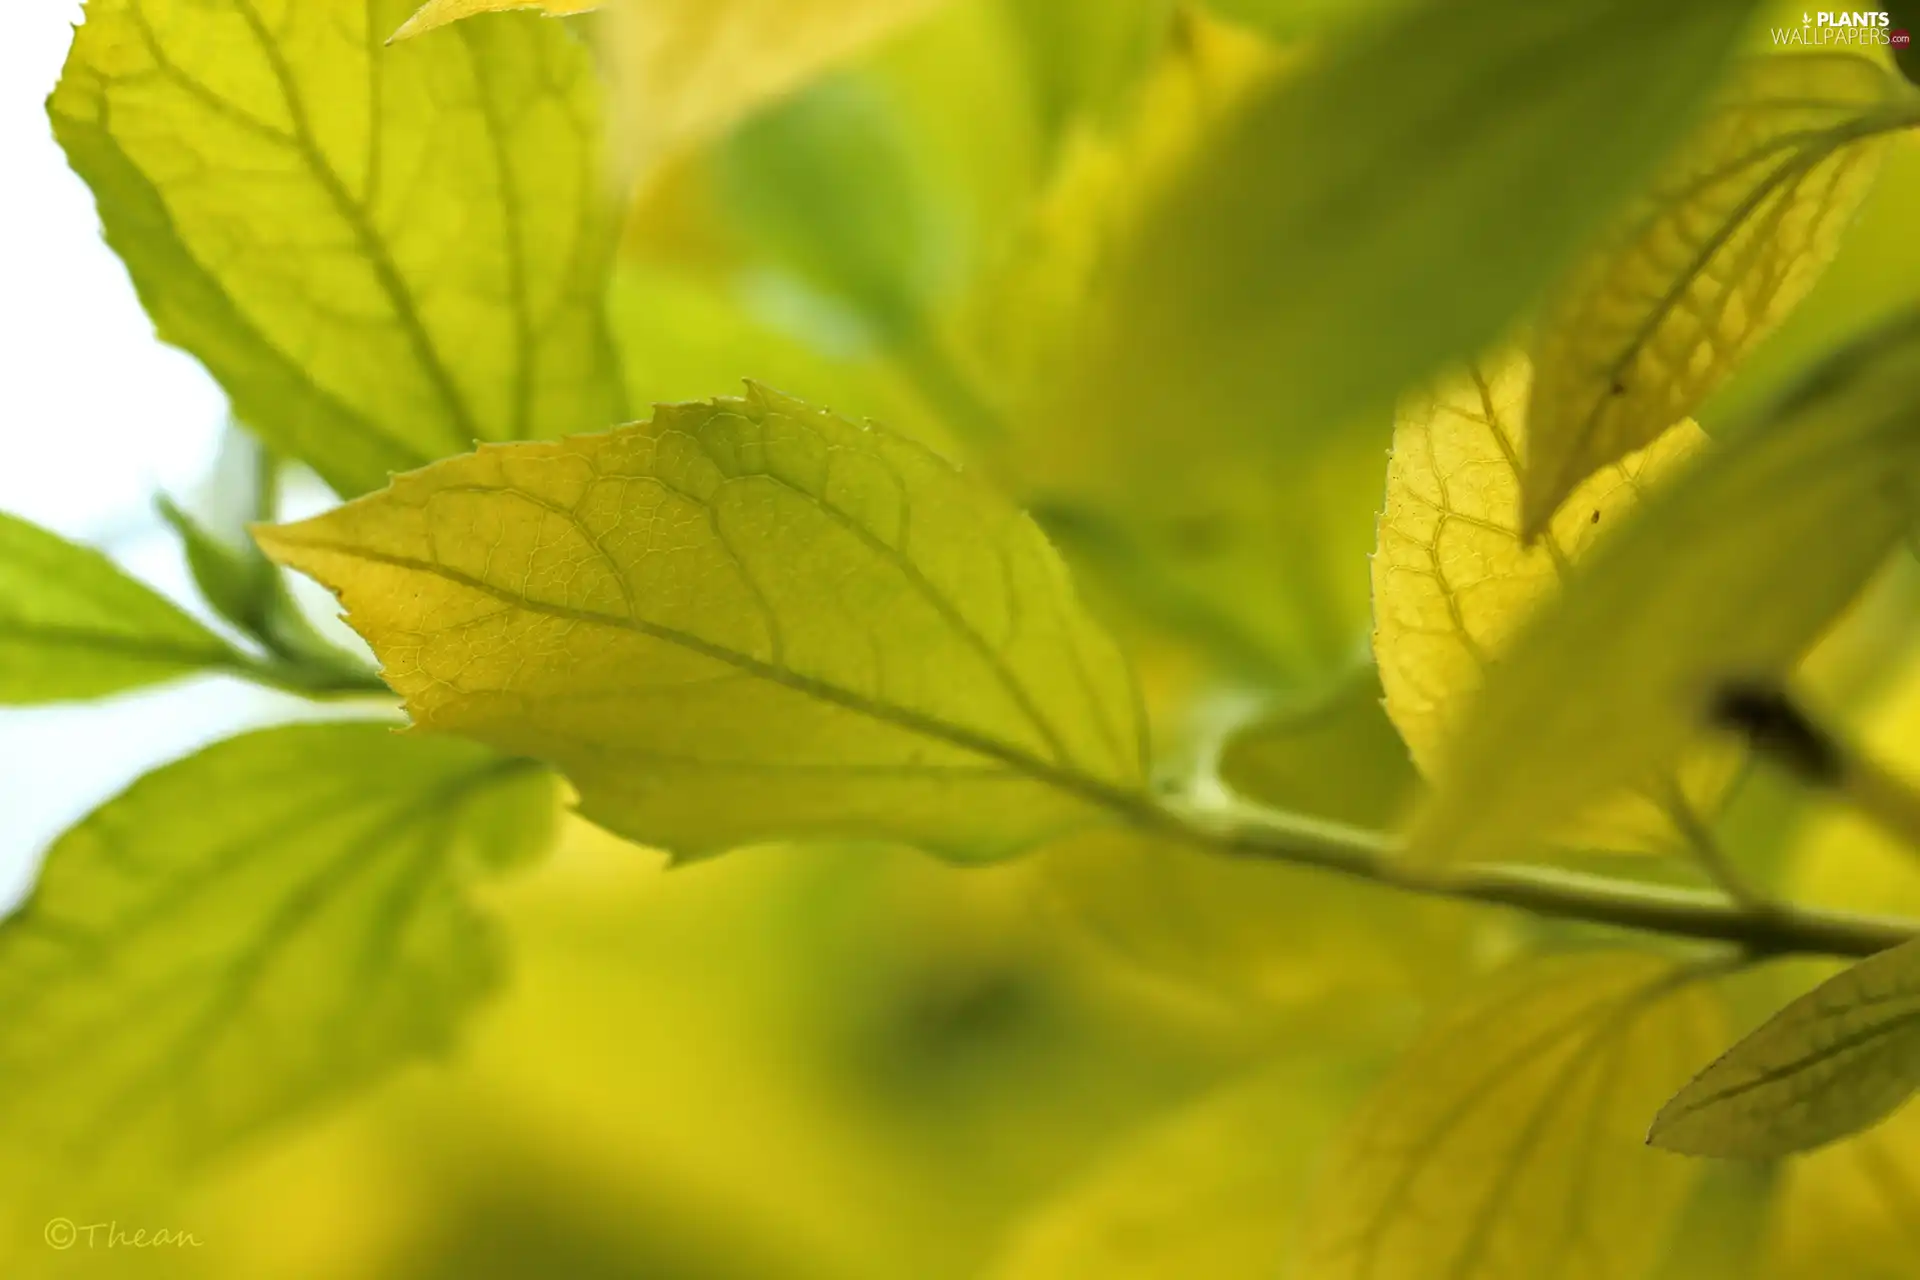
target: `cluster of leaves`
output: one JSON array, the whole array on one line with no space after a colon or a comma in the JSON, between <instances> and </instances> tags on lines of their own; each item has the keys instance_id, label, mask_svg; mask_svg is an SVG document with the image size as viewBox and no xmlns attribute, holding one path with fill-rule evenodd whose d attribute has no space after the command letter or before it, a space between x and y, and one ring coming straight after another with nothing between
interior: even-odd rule
<instances>
[{"instance_id":1,"label":"cluster of leaves","mask_svg":"<svg viewBox=\"0 0 1920 1280\"><path fill-rule=\"evenodd\" d=\"M208 603L232 628L218 635L92 553L10 518L0 522L0 696L14 704L99 696L194 673L227 673L317 697L397 692L416 733L376 720L295 725L229 740L141 779L58 841L29 905L0 930L0 1131L33 1160L172 1168L446 1041L498 972L471 885L544 849L562 777L595 823L683 859L770 841L881 840L977 863L1044 849L1069 871L1253 851L1439 896L1478 897L1770 951L1868 952L1901 933L1757 902L1708 831L1739 770L1741 742L1723 731L1730 692L1776 689L1913 527L1920 448L1920 309L1835 352L1793 392L1712 440L1688 418L1812 286L1895 134L1920 124L1920 93L1883 64L1849 52L1736 59L1747 0L1416 3L1297 47L1189 9L1038 0L1005 11L1053 76L1051 169L965 280L943 277L911 156L858 79L807 85L881 36L933 18L933 0L615 4L582 26L496 10L582 3L92 0L49 112L161 336L203 360L251 433L350 501L284 526L263 482L252 546L169 511ZM1725 957L1623 947L1527 961L1416 1044L1337 1147L1299 1254L1313 1277L1644 1275L1700 1166L1639 1149L1643 1132L1680 1151L1763 1158L1826 1143L1882 1118L1920 1083L1920 941L1866 960L1785 1010L1672 1097L1725 1036L1714 983ZM1138 679L1126 651L1173 648L1261 697L1311 686L1349 664L1368 583L1312 591L1316 493L1373 495L1393 421L1372 575L1370 681L1428 787L1399 840L1354 829L1394 823L1399 790L1257 808L1286 798L1285 761L1246 717L1199 734L1190 679ZM869 354L858 370L728 311L711 364L905 409L900 430L841 416L758 384L614 427L660 388L649 360L724 309L700 278L621 251L623 185L639 189L623 234L698 259L703 205L720 189L789 305ZM1113 1274L1087 1243L1144 1211L1128 1187L1215 1144L1176 1126L1015 1243L1007 1275ZM1691 855L1722 883L1716 896L1475 872L1568 848ZM381 663L379 681L306 627L270 559L330 586ZM1284 1084L1266 1080L1191 1119L1201 1134L1248 1128ZM1349 676L1336 751L1379 749ZM1190 1242L1224 1212L1185 1198ZM1195 1191L1243 1192L1200 1169Z\"/></svg>"}]
</instances>

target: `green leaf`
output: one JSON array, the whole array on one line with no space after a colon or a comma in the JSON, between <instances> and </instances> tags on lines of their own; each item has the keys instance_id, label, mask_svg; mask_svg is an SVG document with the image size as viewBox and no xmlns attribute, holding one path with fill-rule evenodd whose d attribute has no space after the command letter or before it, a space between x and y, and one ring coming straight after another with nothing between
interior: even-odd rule
<instances>
[{"instance_id":1,"label":"green leaf","mask_svg":"<svg viewBox=\"0 0 1920 1280\"><path fill-rule=\"evenodd\" d=\"M1075 380L1075 399L1123 436L1149 429L1161 417L1299 435L1340 429L1449 358L1469 356L1492 341L1542 289L1685 127L1744 28L1752 0L1710 0L1676 7L1666 0L1428 0L1354 26L1298 74L1277 78L1253 97L1149 218Z\"/></svg>"},{"instance_id":2,"label":"green leaf","mask_svg":"<svg viewBox=\"0 0 1920 1280\"><path fill-rule=\"evenodd\" d=\"M98 697L199 672L230 669L242 658L232 647L157 593L126 575L101 553L75 545L20 519L0 513L0 704L22 705Z\"/></svg>"},{"instance_id":3,"label":"green leaf","mask_svg":"<svg viewBox=\"0 0 1920 1280\"><path fill-rule=\"evenodd\" d=\"M31 900L0 929L0 1130L10 1151L40 1160L164 1171L195 1162L255 1130L375 1079L410 1057L444 1050L467 1013L499 980L499 940L467 901L468 880L521 863L545 848L556 809L552 777L523 761L507 761L468 743L396 735L387 724L351 722L278 727L226 740L144 777L79 823L53 846Z\"/></svg>"},{"instance_id":4,"label":"green leaf","mask_svg":"<svg viewBox=\"0 0 1920 1280\"><path fill-rule=\"evenodd\" d=\"M883 340L897 342L924 326L926 312L939 287L943 252L943 215L929 177L915 156L896 110L878 85L866 78L842 77L822 82L741 126L716 153L718 178L728 212L804 279L851 307Z\"/></svg>"},{"instance_id":5,"label":"green leaf","mask_svg":"<svg viewBox=\"0 0 1920 1280\"><path fill-rule=\"evenodd\" d=\"M1446 752L1444 772L1408 836L1414 856L1497 861L1523 852L1575 811L1673 765L1716 716L1715 708L1731 684L1777 683L1848 603L1912 525L1920 448L1920 315L1907 315L1840 354L1770 413L1709 451L1644 501L1632 518L1574 567L1555 605L1534 615L1493 668Z\"/></svg>"},{"instance_id":6,"label":"green leaf","mask_svg":"<svg viewBox=\"0 0 1920 1280\"><path fill-rule=\"evenodd\" d=\"M162 338L198 356L232 397L237 415L277 449L310 463L337 490L352 495L379 486L388 473L490 441L600 428L624 416L600 306L613 225L607 215L598 88L587 52L562 25L523 15L464 25L442 37L383 49L381 42L406 14L405 0L316 0L264 10L249 0L92 0L48 109L72 165L94 190L109 242L121 255Z\"/></svg>"},{"instance_id":7,"label":"green leaf","mask_svg":"<svg viewBox=\"0 0 1920 1280\"><path fill-rule=\"evenodd\" d=\"M1789 1005L1707 1067L1661 1109L1648 1140L1659 1146L1688 1154L1745 1159L1770 1159L1820 1146L1859 1131L1886 1117L1920 1087L1920 942L1911 942L1856 964Z\"/></svg>"},{"instance_id":8,"label":"green leaf","mask_svg":"<svg viewBox=\"0 0 1920 1280\"><path fill-rule=\"evenodd\" d=\"M1031 522L974 478L881 427L853 423L750 384L747 398L658 408L651 422L556 443L490 447L397 479L390 489L304 523L258 531L268 554L334 588L419 726L463 733L512 752L554 761L578 787L585 815L622 834L686 857L787 836L897 839L962 859L996 858L1098 816L1097 805L1136 803L1145 772L1143 735L1123 658L1078 606L1062 564Z\"/></svg>"},{"instance_id":9,"label":"green leaf","mask_svg":"<svg viewBox=\"0 0 1920 1280\"><path fill-rule=\"evenodd\" d=\"M1718 1000L1663 958L1620 952L1536 961L1516 971L1421 1038L1361 1112L1336 1150L1311 1208L1299 1274L1319 1280L1534 1280L1556 1274L1594 1280L1638 1280L1658 1257L1700 1167L1644 1148L1645 1116L1686 1070L1689 1056L1724 1033Z\"/></svg>"},{"instance_id":10,"label":"green leaf","mask_svg":"<svg viewBox=\"0 0 1920 1280\"><path fill-rule=\"evenodd\" d=\"M1697 407L1804 296L1831 260L1845 226L1866 194L1888 138L1868 131L1901 86L1882 66L1856 54L1763 57L1741 64L1723 99L1605 245L1586 259L1549 301L1534 338L1535 370L1523 480L1522 529L1529 542L1540 535L1551 515L1587 475L1645 446Z\"/></svg>"},{"instance_id":11,"label":"green leaf","mask_svg":"<svg viewBox=\"0 0 1920 1280\"><path fill-rule=\"evenodd\" d=\"M163 520L170 526L181 543L193 580L207 604L232 625L250 634L258 634L267 626L268 612L276 597L276 569L250 544L243 548L226 545L171 499L162 494L155 503Z\"/></svg>"}]
</instances>

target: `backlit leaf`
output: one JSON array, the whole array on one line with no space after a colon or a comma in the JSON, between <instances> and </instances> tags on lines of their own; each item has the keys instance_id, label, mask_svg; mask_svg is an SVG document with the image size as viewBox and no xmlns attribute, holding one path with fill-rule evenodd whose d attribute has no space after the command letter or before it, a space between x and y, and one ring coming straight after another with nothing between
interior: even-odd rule
<instances>
[{"instance_id":1,"label":"backlit leaf","mask_svg":"<svg viewBox=\"0 0 1920 1280\"><path fill-rule=\"evenodd\" d=\"M1836 356L1790 397L1686 466L1575 568L1554 606L1533 616L1491 671L1448 754L1445 771L1409 834L1416 855L1491 860L1510 856L1602 797L1672 764L1713 719L1715 706L1730 683L1778 682L1858 591L1912 524L1920 445L1920 320L1908 314Z\"/></svg>"},{"instance_id":2,"label":"backlit leaf","mask_svg":"<svg viewBox=\"0 0 1920 1280\"><path fill-rule=\"evenodd\" d=\"M933 12L944 0L615 0L605 15L621 143L635 171L645 172L675 151L715 137L759 107L802 86L826 70Z\"/></svg>"},{"instance_id":3,"label":"backlit leaf","mask_svg":"<svg viewBox=\"0 0 1920 1280\"><path fill-rule=\"evenodd\" d=\"M1659 1146L1691 1154L1764 1160L1819 1146L1863 1129L1885 1117L1920 1087L1920 941L1863 960L1784 1008L1713 1063L1667 1103L1653 1126L1650 1140Z\"/></svg>"},{"instance_id":4,"label":"backlit leaf","mask_svg":"<svg viewBox=\"0 0 1920 1280\"><path fill-rule=\"evenodd\" d=\"M1296 1206L1311 1176L1314 1157L1341 1107L1352 1095L1353 1066L1284 1061L1260 1069L1148 1126L1066 1191L1020 1222L986 1276L990 1280L1168 1280L1174 1276L1210 1280L1268 1280L1283 1273L1282 1265L1299 1227Z\"/></svg>"},{"instance_id":5,"label":"backlit leaf","mask_svg":"<svg viewBox=\"0 0 1920 1280\"><path fill-rule=\"evenodd\" d=\"M1698 1051L1724 1033L1717 999L1665 959L1630 953L1601 953L1529 964L1422 1037L1361 1113L1336 1151L1310 1213L1299 1274L1318 1280L1535 1280L1637 1280L1657 1258L1700 1167L1644 1147L1646 1117Z\"/></svg>"},{"instance_id":6,"label":"backlit leaf","mask_svg":"<svg viewBox=\"0 0 1920 1280\"><path fill-rule=\"evenodd\" d=\"M601 7L607 0L427 0L391 36L390 43L415 37L457 21L481 14L517 10L536 10L551 16L563 16L584 13Z\"/></svg>"},{"instance_id":7,"label":"backlit leaf","mask_svg":"<svg viewBox=\"0 0 1920 1280\"><path fill-rule=\"evenodd\" d=\"M1300 436L1340 430L1449 358L1467 357L1499 336L1682 131L1743 29L1751 0L1716 0L1677 7L1663 0L1584 0L1546 5L1519 0L1426 0L1353 24L1298 74L1274 79L1254 94L1152 213L1121 271L1106 325L1090 339L1076 382L1092 416L1124 439L1151 429L1164 417Z\"/></svg>"},{"instance_id":8,"label":"backlit leaf","mask_svg":"<svg viewBox=\"0 0 1920 1280\"><path fill-rule=\"evenodd\" d=\"M1111 302L1115 275L1149 210L1249 94L1285 66L1281 51L1249 31L1184 10L1124 123L1071 135L1057 174L1027 220L1006 260L974 300L965 323L982 384L992 387L1012 424L1007 469L1078 569L1150 628L1198 648L1222 668L1264 687L1303 688L1322 682L1351 663L1366 622L1365 577L1355 572L1371 543L1379 482L1379 447L1359 433L1312 448L1249 450L1246 414L1213 419L1183 412L1168 415L1127 436L1116 434L1063 377ZM1195 465L1196 457L1241 455L1236 466Z\"/></svg>"},{"instance_id":9,"label":"backlit leaf","mask_svg":"<svg viewBox=\"0 0 1920 1280\"><path fill-rule=\"evenodd\" d=\"M1143 744L1128 673L1117 650L1080 610L1060 561L1027 517L919 445L752 386L746 398L657 408L652 422L555 443L492 447L398 478L390 489L304 523L259 531L268 553L336 589L416 721L559 764L577 786L588 817L641 842L692 856L770 838L824 836L900 840L964 859L998 857L1095 816L1094 803L1134 795L1144 777Z\"/></svg>"},{"instance_id":10,"label":"backlit leaf","mask_svg":"<svg viewBox=\"0 0 1920 1280\"><path fill-rule=\"evenodd\" d=\"M1650 447L1593 477L1559 515L1547 536L1529 548L1519 538L1519 463L1531 441L1525 416L1530 370L1523 354L1449 378L1433 390L1408 397L1397 417L1377 550L1372 560L1375 653L1388 713L1423 773L1436 778L1446 774L1446 747L1484 680L1522 622L1557 592L1570 566L1633 511L1642 494L1706 445L1706 437L1692 421L1682 421ZM1636 794L1612 797L1557 833L1571 843L1630 849L1674 841L1668 807L1682 797L1698 809L1712 809L1730 779L1733 757L1723 750L1688 767L1677 795L1670 781L1651 781Z\"/></svg>"},{"instance_id":11,"label":"backlit leaf","mask_svg":"<svg viewBox=\"0 0 1920 1280\"><path fill-rule=\"evenodd\" d=\"M1537 328L1528 449L1524 461L1524 530L1531 540L1585 476L1645 446L1698 405L1809 290L1836 250L1842 230L1868 189L1887 138L1848 130L1893 96L1899 83L1875 62L1850 53L1761 57L1740 66L1722 101L1604 247L1587 258L1558 290Z\"/></svg>"},{"instance_id":12,"label":"backlit leaf","mask_svg":"<svg viewBox=\"0 0 1920 1280\"><path fill-rule=\"evenodd\" d=\"M435 39L381 47L409 9L404 0L92 0L48 110L71 163L93 188L110 244L121 254L162 337L199 357L231 396L238 416L278 448L309 463L343 494L378 487L389 472L492 441L599 428L624 416L600 307L611 234L604 208L598 88L587 52L563 26L526 15L465 24Z\"/></svg>"},{"instance_id":13,"label":"backlit leaf","mask_svg":"<svg viewBox=\"0 0 1920 1280\"><path fill-rule=\"evenodd\" d=\"M97 551L72 544L23 520L0 513L0 704L18 705L97 697L198 672L231 668L240 657L232 647L148 587L129 577Z\"/></svg>"},{"instance_id":14,"label":"backlit leaf","mask_svg":"<svg viewBox=\"0 0 1920 1280\"><path fill-rule=\"evenodd\" d=\"M397 736L390 725L360 722L279 727L226 740L144 777L75 826L52 847L33 897L0 931L0 1144L9 1158L167 1168L192 1162L263 1126L383 1074L410 1057L444 1049L473 1005L498 981L499 940L466 900L467 880L520 862L544 849L556 810L553 780L540 769L458 741Z\"/></svg>"}]
</instances>

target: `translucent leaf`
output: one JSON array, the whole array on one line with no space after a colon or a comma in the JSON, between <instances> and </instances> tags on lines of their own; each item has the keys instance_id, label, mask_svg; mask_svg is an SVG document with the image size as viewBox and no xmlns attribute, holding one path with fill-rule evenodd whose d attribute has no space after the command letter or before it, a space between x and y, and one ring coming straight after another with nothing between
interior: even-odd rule
<instances>
[{"instance_id":1,"label":"translucent leaf","mask_svg":"<svg viewBox=\"0 0 1920 1280\"><path fill-rule=\"evenodd\" d=\"M1650 1140L1659 1146L1691 1154L1764 1160L1819 1146L1860 1130L1885 1117L1920 1087L1920 941L1863 960L1789 1005L1719 1058L1667 1103L1653 1126Z\"/></svg>"},{"instance_id":2,"label":"translucent leaf","mask_svg":"<svg viewBox=\"0 0 1920 1280\"><path fill-rule=\"evenodd\" d=\"M1446 747L1485 678L1523 621L1554 595L1571 567L1628 515L1646 491L1706 445L1706 437L1692 421L1682 421L1648 448L1593 477L1565 507L1546 536L1529 548L1520 539L1518 462L1530 443L1530 428L1524 416L1530 373L1527 357L1517 354L1457 376L1403 402L1396 423L1378 546L1372 561L1375 654L1388 713L1423 773L1436 778L1446 774ZM1675 791L1673 778L1653 779L1635 793L1609 799L1557 833L1569 843L1623 849L1674 843L1675 833L1668 809L1682 798L1697 810L1712 810L1731 779L1736 757L1723 749L1686 767Z\"/></svg>"},{"instance_id":3,"label":"translucent leaf","mask_svg":"<svg viewBox=\"0 0 1920 1280\"><path fill-rule=\"evenodd\" d=\"M343 494L377 488L389 473L491 441L600 428L624 416L600 307L612 228L606 214L598 88L588 53L563 26L526 15L464 25L439 38L381 47L408 9L404 1L91 0L48 110L72 165L94 190L109 242L120 253L162 337L199 357L231 396L238 416L281 451L308 462Z\"/></svg>"},{"instance_id":4,"label":"translucent leaf","mask_svg":"<svg viewBox=\"0 0 1920 1280\"><path fill-rule=\"evenodd\" d=\"M601 7L607 0L427 0L391 36L389 43L408 39L475 15L516 10L536 10L551 16L563 16L584 13Z\"/></svg>"},{"instance_id":5,"label":"translucent leaf","mask_svg":"<svg viewBox=\"0 0 1920 1280\"><path fill-rule=\"evenodd\" d=\"M1524 471L1523 529L1531 540L1579 483L1596 470L1642 448L1695 408L1808 291L1832 257L1845 225L1865 195L1888 137L1861 138L1847 128L1893 97L1898 83L1874 61L1848 53L1765 57L1741 64L1722 101L1604 247L1585 259L1548 305L1534 337L1535 377Z\"/></svg>"},{"instance_id":6,"label":"translucent leaf","mask_svg":"<svg viewBox=\"0 0 1920 1280\"><path fill-rule=\"evenodd\" d=\"M1249 450L1244 415L1211 420L1174 413L1123 436L1085 407L1062 377L1111 303L1115 274L1148 211L1249 93L1279 71L1285 59L1269 42L1190 9L1181 16L1124 122L1071 135L1058 171L1021 230L1006 260L972 301L965 322L981 384L992 387L1013 424L1006 468L1081 572L1102 588L1129 618L1201 651L1217 665L1264 687L1311 687L1350 665L1366 621L1365 578L1354 572L1370 544L1379 483L1378 444L1356 435L1313 449ZM1194 465L1201 455L1239 457L1235 467Z\"/></svg>"},{"instance_id":7,"label":"translucent leaf","mask_svg":"<svg viewBox=\"0 0 1920 1280\"><path fill-rule=\"evenodd\" d=\"M1529 964L1422 1037L1362 1111L1335 1152L1310 1211L1300 1274L1319 1280L1540 1280L1638 1280L1658 1256L1700 1167L1644 1147L1646 1117L1696 1053L1724 1033L1717 999L1664 959L1632 953L1599 953Z\"/></svg>"},{"instance_id":8,"label":"translucent leaf","mask_svg":"<svg viewBox=\"0 0 1920 1280\"><path fill-rule=\"evenodd\" d=\"M1173 1276L1217 1280L1268 1280L1283 1273L1283 1261L1299 1227L1295 1208L1311 1176L1314 1156L1351 1091L1352 1065L1337 1073L1323 1064L1284 1062L1255 1071L1148 1126L1057 1197L1018 1224L985 1280L1167 1280Z\"/></svg>"},{"instance_id":9,"label":"translucent leaf","mask_svg":"<svg viewBox=\"0 0 1920 1280\"><path fill-rule=\"evenodd\" d=\"M1733 433L1675 476L1576 568L1554 606L1534 615L1492 669L1448 753L1445 771L1409 834L1416 856L1486 859L1509 857L1608 794L1672 765L1710 722L1730 683L1778 682L1856 593L1912 524L1915 467L1920 461L1920 321L1905 316L1837 356L1761 420Z\"/></svg>"},{"instance_id":10,"label":"translucent leaf","mask_svg":"<svg viewBox=\"0 0 1920 1280\"><path fill-rule=\"evenodd\" d=\"M1060 561L1026 516L919 445L751 386L747 398L658 408L652 422L557 443L491 447L397 479L390 489L299 525L260 530L267 552L336 589L416 721L559 764L577 786L588 817L639 841L688 856L779 837L838 836L905 841L959 858L995 858L1096 816L1094 804L1133 796L1144 778L1143 744L1128 673L1117 650L1080 610Z\"/></svg>"},{"instance_id":11,"label":"translucent leaf","mask_svg":"<svg viewBox=\"0 0 1920 1280\"><path fill-rule=\"evenodd\" d=\"M606 33L624 151L635 171L646 172L677 150L713 138L761 106L806 84L823 72L934 11L944 0L617 0L606 12Z\"/></svg>"},{"instance_id":12,"label":"translucent leaf","mask_svg":"<svg viewBox=\"0 0 1920 1280\"><path fill-rule=\"evenodd\" d=\"M23 520L0 513L0 704L18 705L91 698L199 672L232 667L241 657L225 642L155 592L123 573L102 554L66 541Z\"/></svg>"},{"instance_id":13,"label":"translucent leaf","mask_svg":"<svg viewBox=\"0 0 1920 1280\"><path fill-rule=\"evenodd\" d=\"M359 722L277 727L224 741L142 778L59 838L28 904L0 930L0 1068L9 1086L0 1098L0 1132L10 1156L161 1171L195 1161L262 1127L381 1075L412 1056L445 1049L467 1012L498 981L498 941L463 891L470 877L518 863L544 849L557 805L550 775L462 742L397 736L387 724Z\"/></svg>"},{"instance_id":14,"label":"translucent leaf","mask_svg":"<svg viewBox=\"0 0 1920 1280\"><path fill-rule=\"evenodd\" d=\"M1744 28L1751 0L1718 0L1676 8L1665 0L1589 0L1543 5L1514 0L1427 0L1352 25L1296 75L1271 80L1252 96L1148 217L1075 378L1086 412L1126 438L1164 420L1241 423L1248 432L1305 436L1342 430L1448 359L1466 357L1496 339L1679 135ZM1418 57L1382 56L1385 47L1418 50Z\"/></svg>"}]
</instances>

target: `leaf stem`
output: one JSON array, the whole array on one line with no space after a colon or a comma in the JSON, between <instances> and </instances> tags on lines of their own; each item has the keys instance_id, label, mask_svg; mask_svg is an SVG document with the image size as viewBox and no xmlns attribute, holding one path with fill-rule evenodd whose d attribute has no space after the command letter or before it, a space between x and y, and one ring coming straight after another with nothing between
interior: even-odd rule
<instances>
[{"instance_id":1,"label":"leaf stem","mask_svg":"<svg viewBox=\"0 0 1920 1280\"><path fill-rule=\"evenodd\" d=\"M1781 903L1736 901L1728 896L1530 865L1492 865L1437 869L1404 860L1395 841L1386 834L1269 810L1228 798L1178 808L1141 797L1126 801L1108 797L1131 823L1214 852L1324 870L1416 895L1513 908L1551 918L1575 920L1679 938L1733 944L1752 959L1804 954L1863 958L1920 936L1920 921L1825 910Z\"/></svg>"}]
</instances>

